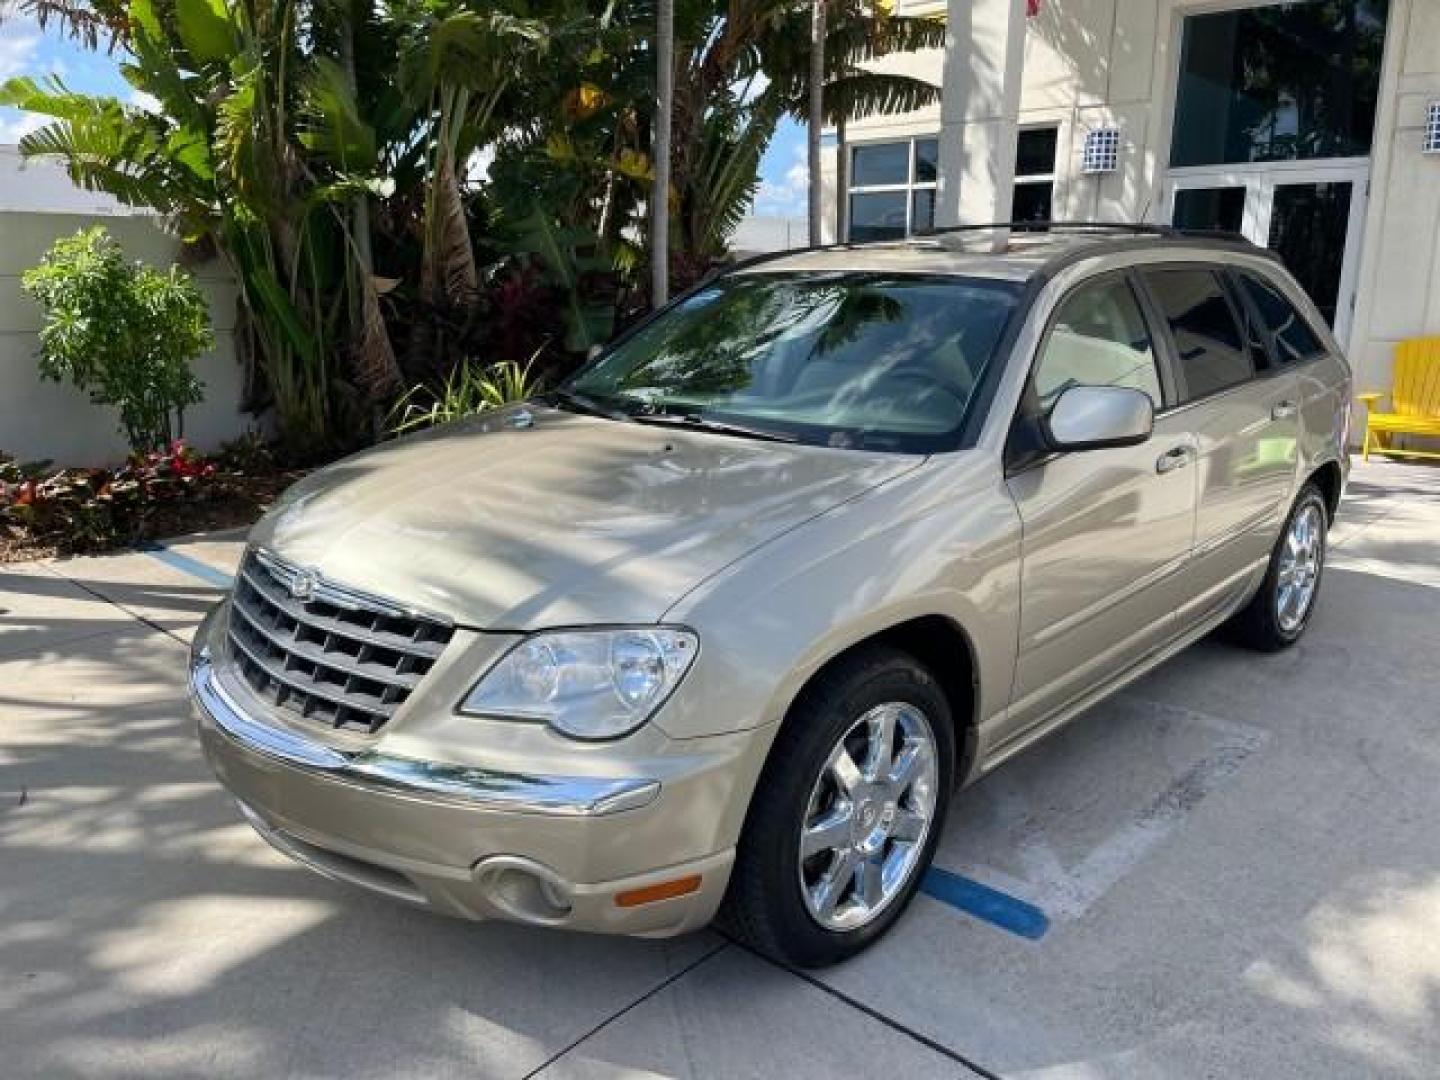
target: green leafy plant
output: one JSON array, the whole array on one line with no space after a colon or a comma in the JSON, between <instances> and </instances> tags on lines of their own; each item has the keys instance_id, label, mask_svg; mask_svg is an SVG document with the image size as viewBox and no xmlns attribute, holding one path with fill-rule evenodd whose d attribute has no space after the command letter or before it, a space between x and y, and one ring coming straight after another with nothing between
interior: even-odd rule
<instances>
[{"instance_id":1,"label":"green leafy plant","mask_svg":"<svg viewBox=\"0 0 1440 1080\"><path fill-rule=\"evenodd\" d=\"M398 435L435 426L533 397L538 388L530 373L530 365L507 361L484 366L467 359L457 366L437 389L420 383L402 396L391 413L387 427L391 435Z\"/></svg>"},{"instance_id":2,"label":"green leafy plant","mask_svg":"<svg viewBox=\"0 0 1440 1080\"><path fill-rule=\"evenodd\" d=\"M39 264L21 277L24 290L42 305L46 318L40 334L40 376L56 382L69 381L98 404L115 406L132 453L146 453L168 445L183 432L183 409L202 400L202 387L189 365L213 344L206 301L191 278L174 266L165 272L127 261L118 243L100 226L58 240Z\"/></svg>"}]
</instances>

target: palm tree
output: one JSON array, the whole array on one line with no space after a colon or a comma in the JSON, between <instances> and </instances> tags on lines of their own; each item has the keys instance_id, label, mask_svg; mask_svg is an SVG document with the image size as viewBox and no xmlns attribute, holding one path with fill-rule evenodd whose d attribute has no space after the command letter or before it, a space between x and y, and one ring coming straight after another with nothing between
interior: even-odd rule
<instances>
[{"instance_id":1,"label":"palm tree","mask_svg":"<svg viewBox=\"0 0 1440 1080\"><path fill-rule=\"evenodd\" d=\"M840 115L861 116L912 110L939 101L939 88L920 79L862 69L863 61L891 52L944 45L944 22L936 19L876 15L863 0L827 0L819 27L814 0L681 0L676 23L676 80L672 162L675 225L680 235L675 247L695 263L720 256L728 236L748 208L758 185L758 163L780 120L787 114L806 124L813 116L811 89L822 89L822 124ZM809 47L814 30L823 32L824 48ZM812 145L812 172L818 184L818 146ZM823 62L821 79L812 77L812 61ZM812 136L818 137L820 124L811 124Z\"/></svg>"},{"instance_id":2,"label":"palm tree","mask_svg":"<svg viewBox=\"0 0 1440 1080\"><path fill-rule=\"evenodd\" d=\"M824 123L824 94L826 75L825 49L826 27L826 0L811 0L810 41L808 88L809 101L807 135L809 244L818 247L822 242L821 134Z\"/></svg>"},{"instance_id":3,"label":"palm tree","mask_svg":"<svg viewBox=\"0 0 1440 1080\"><path fill-rule=\"evenodd\" d=\"M800 28L794 18L767 42L764 64L773 89L791 116L808 124L811 163L809 183L811 242L818 242L819 212L822 190L818 167L819 131L826 122L834 126L837 140L837 193L836 236L843 236L848 165L845 128L847 120L873 115L909 112L939 102L940 87L920 79L874 71L865 67L866 62L893 53L944 47L945 23L938 19L894 16L865 0L824 0L828 8L822 16L824 45L819 54L807 45L803 50L796 45ZM818 81L813 70L817 59L823 64L823 76ZM813 7L805 15L813 30L816 18ZM814 97L817 81L822 89L818 111Z\"/></svg>"},{"instance_id":4,"label":"palm tree","mask_svg":"<svg viewBox=\"0 0 1440 1080\"><path fill-rule=\"evenodd\" d=\"M650 207L651 303L657 309L668 301L670 189L674 95L674 0L658 0L655 48L656 64L656 109L652 155L654 177L651 192Z\"/></svg>"}]
</instances>

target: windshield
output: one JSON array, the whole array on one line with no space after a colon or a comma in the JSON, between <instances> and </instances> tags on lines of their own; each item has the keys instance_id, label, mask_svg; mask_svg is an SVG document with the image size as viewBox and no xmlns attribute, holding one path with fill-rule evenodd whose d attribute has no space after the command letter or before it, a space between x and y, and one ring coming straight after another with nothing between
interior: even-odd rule
<instances>
[{"instance_id":1,"label":"windshield","mask_svg":"<svg viewBox=\"0 0 1440 1080\"><path fill-rule=\"evenodd\" d=\"M638 419L673 418L724 434L781 437L819 445L894 452L929 453L952 448L1021 291L1014 283L952 277L834 273L774 274L753 273L727 276L691 295L592 362L566 388L578 400Z\"/></svg>"}]
</instances>

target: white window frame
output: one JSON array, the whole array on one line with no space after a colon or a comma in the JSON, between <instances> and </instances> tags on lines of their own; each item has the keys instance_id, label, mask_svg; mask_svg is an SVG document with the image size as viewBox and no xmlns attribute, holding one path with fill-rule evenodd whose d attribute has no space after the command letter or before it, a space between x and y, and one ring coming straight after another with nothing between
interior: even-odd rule
<instances>
[{"instance_id":1,"label":"white window frame","mask_svg":"<svg viewBox=\"0 0 1440 1080\"><path fill-rule=\"evenodd\" d=\"M936 181L916 181L916 142L931 140L936 141L938 150L939 132L920 134L902 138L883 138L847 143L846 153L850 155L847 171L849 185L845 194L845 223L846 241L850 239L852 227L852 197L856 195L905 192L905 237L914 234L914 193L918 191L936 191L938 187L938 160ZM902 144L908 146L907 177L904 183L869 185L857 185L853 182L855 153L862 148Z\"/></svg>"}]
</instances>

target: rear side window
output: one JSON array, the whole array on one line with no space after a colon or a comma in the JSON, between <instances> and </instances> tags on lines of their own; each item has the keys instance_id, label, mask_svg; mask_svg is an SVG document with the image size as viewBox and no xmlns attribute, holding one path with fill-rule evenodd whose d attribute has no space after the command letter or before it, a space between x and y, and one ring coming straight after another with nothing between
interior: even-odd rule
<instances>
[{"instance_id":1,"label":"rear side window","mask_svg":"<svg viewBox=\"0 0 1440 1080\"><path fill-rule=\"evenodd\" d=\"M1064 390L1075 385L1105 385L1131 387L1146 392L1159 410L1163 403L1152 343L1137 301L1127 281L1118 277L1079 288L1060 304L1034 371L1034 388L1042 410L1047 411Z\"/></svg>"},{"instance_id":2,"label":"rear side window","mask_svg":"<svg viewBox=\"0 0 1440 1080\"><path fill-rule=\"evenodd\" d=\"M1293 304L1271 285L1248 273L1240 273L1238 277L1244 291L1258 312L1273 343L1275 356L1282 365L1314 358L1325 350L1322 343Z\"/></svg>"},{"instance_id":3,"label":"rear side window","mask_svg":"<svg viewBox=\"0 0 1440 1080\"><path fill-rule=\"evenodd\" d=\"M1194 400L1241 383L1252 377L1253 370L1243 334L1218 277L1210 269L1185 269L1146 270L1143 276L1169 326L1176 346L1184 400Z\"/></svg>"}]
</instances>

